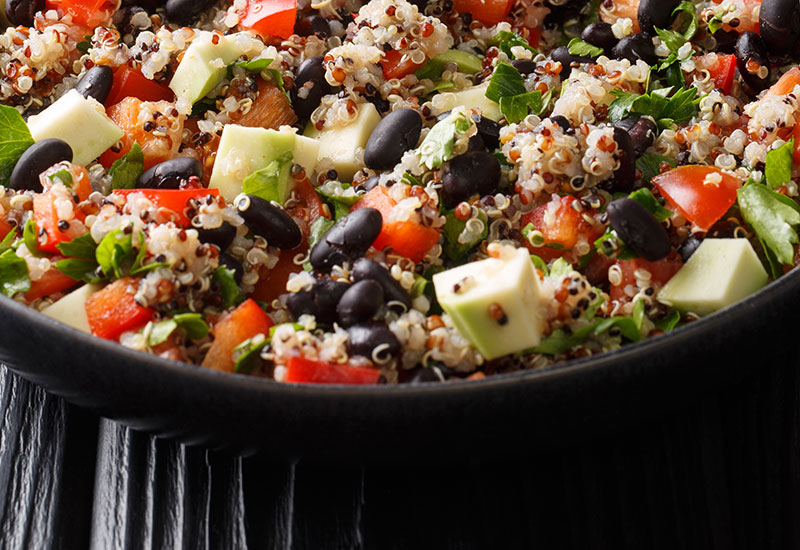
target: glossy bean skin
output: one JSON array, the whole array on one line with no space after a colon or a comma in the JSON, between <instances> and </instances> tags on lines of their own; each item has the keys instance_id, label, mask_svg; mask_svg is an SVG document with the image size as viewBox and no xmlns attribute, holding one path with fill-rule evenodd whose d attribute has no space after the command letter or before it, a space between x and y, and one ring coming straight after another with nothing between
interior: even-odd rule
<instances>
[{"instance_id":1,"label":"glossy bean skin","mask_svg":"<svg viewBox=\"0 0 800 550\"><path fill-rule=\"evenodd\" d=\"M635 181L635 165L636 155L634 147L634 143L629 134L623 130L615 127L613 131L614 139L617 143L620 167L614 173L613 178L615 191L630 192L633 188Z\"/></svg>"},{"instance_id":2,"label":"glossy bean skin","mask_svg":"<svg viewBox=\"0 0 800 550\"><path fill-rule=\"evenodd\" d=\"M655 33L655 27L663 29L669 28L673 18L672 13L681 0L640 0L637 15L639 26L642 31L649 33Z\"/></svg>"},{"instance_id":3,"label":"glossy bean skin","mask_svg":"<svg viewBox=\"0 0 800 550\"><path fill-rule=\"evenodd\" d=\"M73 161L73 152L68 143L56 138L48 138L35 143L28 148L21 156L14 167L9 180L9 187L16 190L30 190L38 192L43 190L38 176L48 168L61 161Z\"/></svg>"},{"instance_id":4,"label":"glossy bean skin","mask_svg":"<svg viewBox=\"0 0 800 550\"><path fill-rule=\"evenodd\" d=\"M316 271L323 273L330 272L334 265L340 265L347 261L353 261L362 256L369 248L380 233L383 221L381 214L378 210L370 208L361 208L349 214L337 222L320 240L311 251L309 259L312 266Z\"/></svg>"},{"instance_id":5,"label":"glossy bean skin","mask_svg":"<svg viewBox=\"0 0 800 550\"><path fill-rule=\"evenodd\" d=\"M735 51L737 66L744 82L756 92L763 90L769 85L769 70L767 70L764 78L759 78L758 71L752 72L747 68L756 65L756 66L769 68L769 62L767 56L767 49L766 45L759 35L749 31L740 34L735 47Z\"/></svg>"},{"instance_id":6,"label":"glossy bean skin","mask_svg":"<svg viewBox=\"0 0 800 550\"><path fill-rule=\"evenodd\" d=\"M446 166L442 178L442 197L446 208L453 208L459 203L468 199L475 194L484 195L492 193L497 189L500 177L500 168L499 161L492 155L484 151L471 151L452 158Z\"/></svg>"},{"instance_id":7,"label":"glossy bean skin","mask_svg":"<svg viewBox=\"0 0 800 550\"><path fill-rule=\"evenodd\" d=\"M472 118L476 125L476 127L485 147L489 150L493 150L499 148L499 137L501 126L500 124L490 119L477 114L473 114Z\"/></svg>"},{"instance_id":8,"label":"glossy bean skin","mask_svg":"<svg viewBox=\"0 0 800 550\"><path fill-rule=\"evenodd\" d=\"M622 120L615 124L615 128L618 128L628 133L633 143L636 156L641 156L645 151L649 147L653 144L658 132L658 127L649 117L631 116Z\"/></svg>"},{"instance_id":9,"label":"glossy bean skin","mask_svg":"<svg viewBox=\"0 0 800 550\"><path fill-rule=\"evenodd\" d=\"M727 31L723 29L718 29L713 35L714 40L715 38L716 44L715 50L719 53L733 54L735 51L735 45L740 33L733 30Z\"/></svg>"},{"instance_id":10,"label":"glossy bean skin","mask_svg":"<svg viewBox=\"0 0 800 550\"><path fill-rule=\"evenodd\" d=\"M338 303L337 308L337 312L340 323L346 327L362 322L370 321L384 303L384 294L381 285L375 281L367 279L353 283L344 293Z\"/></svg>"},{"instance_id":11,"label":"glossy bean skin","mask_svg":"<svg viewBox=\"0 0 800 550\"><path fill-rule=\"evenodd\" d=\"M610 53L619 40L614 35L611 25L605 22L598 21L589 24L581 33L580 38L584 41L595 46L602 48Z\"/></svg>"},{"instance_id":12,"label":"glossy bean skin","mask_svg":"<svg viewBox=\"0 0 800 550\"><path fill-rule=\"evenodd\" d=\"M371 177L356 185L357 189L364 192L368 192L379 184L379 176L371 176Z\"/></svg>"},{"instance_id":13,"label":"glossy bean skin","mask_svg":"<svg viewBox=\"0 0 800 550\"><path fill-rule=\"evenodd\" d=\"M5 11L6 17L12 25L16 26L20 25L28 27L33 27L34 17L37 12L45 10L45 0L5 0Z\"/></svg>"},{"instance_id":14,"label":"glossy bean skin","mask_svg":"<svg viewBox=\"0 0 800 550\"><path fill-rule=\"evenodd\" d=\"M332 324L337 321L337 306L341 298L351 285L326 278L317 280L311 290L304 290L289 294L286 303L288 309L296 321L303 314L314 315L317 321L324 324Z\"/></svg>"},{"instance_id":15,"label":"glossy bean skin","mask_svg":"<svg viewBox=\"0 0 800 550\"><path fill-rule=\"evenodd\" d=\"M77 83L75 89L85 97L92 97L101 103L104 103L108 96L113 84L113 73L110 67L102 65L95 65L84 74Z\"/></svg>"},{"instance_id":16,"label":"glossy bean skin","mask_svg":"<svg viewBox=\"0 0 800 550\"><path fill-rule=\"evenodd\" d=\"M302 18L295 23L295 33L305 37L313 35L318 35L328 37L331 35L331 29L328 20L321 16L315 15Z\"/></svg>"},{"instance_id":17,"label":"glossy bean skin","mask_svg":"<svg viewBox=\"0 0 800 550\"><path fill-rule=\"evenodd\" d=\"M398 109L390 113L379 122L372 132L365 147L364 156L365 165L369 168L377 170L387 170L392 168L398 163L405 152L416 147L422 128L422 118L418 112L412 109Z\"/></svg>"},{"instance_id":18,"label":"glossy bean skin","mask_svg":"<svg viewBox=\"0 0 800 550\"><path fill-rule=\"evenodd\" d=\"M192 157L177 157L160 163L154 166L140 175L137 179L137 188L165 189L179 189L182 182L187 180L192 177L196 177L201 178L203 173L200 161Z\"/></svg>"},{"instance_id":19,"label":"glossy bean skin","mask_svg":"<svg viewBox=\"0 0 800 550\"><path fill-rule=\"evenodd\" d=\"M561 115L555 115L548 118L556 124L566 133L573 129L573 128L569 120L565 117Z\"/></svg>"},{"instance_id":20,"label":"glossy bean skin","mask_svg":"<svg viewBox=\"0 0 800 550\"><path fill-rule=\"evenodd\" d=\"M360 323L349 327L346 347L348 354L353 355L362 356L373 360L373 351L379 346L384 346L384 349L378 354L380 358L385 358L389 356L397 355L401 349L399 342L391 331L386 325L379 323Z\"/></svg>"},{"instance_id":21,"label":"glossy bean skin","mask_svg":"<svg viewBox=\"0 0 800 550\"><path fill-rule=\"evenodd\" d=\"M670 243L669 238L664 228L644 206L636 200L628 198L624 198L613 201L609 204L606 211L611 226L620 238L638 255L648 261L656 261L666 257L670 250Z\"/></svg>"},{"instance_id":22,"label":"glossy bean skin","mask_svg":"<svg viewBox=\"0 0 800 550\"><path fill-rule=\"evenodd\" d=\"M653 64L656 60L655 50L650 35L643 33L638 33L622 38L612 50L612 56L617 59L628 59L632 64L636 63L638 59L641 59L649 64Z\"/></svg>"},{"instance_id":23,"label":"glossy bean skin","mask_svg":"<svg viewBox=\"0 0 800 550\"><path fill-rule=\"evenodd\" d=\"M199 228L195 228L198 233L198 237L201 242L208 244L213 244L223 251L227 249L233 241L236 235L236 228L227 222L223 222L221 226L211 229Z\"/></svg>"},{"instance_id":24,"label":"glossy bean skin","mask_svg":"<svg viewBox=\"0 0 800 550\"><path fill-rule=\"evenodd\" d=\"M302 119L307 119L319 105L322 97L331 93L332 88L325 78L325 70L322 56L308 58L299 66L296 74L294 86L291 91L292 105L298 117ZM304 88L303 94L298 93Z\"/></svg>"},{"instance_id":25,"label":"glossy bean skin","mask_svg":"<svg viewBox=\"0 0 800 550\"><path fill-rule=\"evenodd\" d=\"M689 259L701 244L702 240L697 238L691 235L678 249L678 253L679 253L684 263Z\"/></svg>"},{"instance_id":26,"label":"glossy bean skin","mask_svg":"<svg viewBox=\"0 0 800 550\"><path fill-rule=\"evenodd\" d=\"M526 75L532 73L536 68L536 64L533 60L520 59L512 60L510 64L518 70L522 75Z\"/></svg>"},{"instance_id":27,"label":"glossy bean skin","mask_svg":"<svg viewBox=\"0 0 800 550\"><path fill-rule=\"evenodd\" d=\"M562 46L557 48L551 53L551 57L553 60L561 63L562 69L560 73L562 80L566 79L571 72L573 63L584 63L593 61L594 58L582 56L575 56L570 54L568 46Z\"/></svg>"},{"instance_id":28,"label":"glossy bean skin","mask_svg":"<svg viewBox=\"0 0 800 550\"><path fill-rule=\"evenodd\" d=\"M183 25L190 25L198 15L216 3L212 0L166 0L166 13L168 21Z\"/></svg>"},{"instance_id":29,"label":"glossy bean skin","mask_svg":"<svg viewBox=\"0 0 800 550\"><path fill-rule=\"evenodd\" d=\"M252 232L266 239L270 245L275 246L280 249L292 249L298 246L302 240L302 234L295 221L281 208L268 201L252 195L243 195L237 200L236 205L238 212L244 219L246 224Z\"/></svg>"},{"instance_id":30,"label":"glossy bean skin","mask_svg":"<svg viewBox=\"0 0 800 550\"><path fill-rule=\"evenodd\" d=\"M236 258L225 252L220 252L218 259L219 265L228 269L234 271L234 279L237 283L241 283L242 278L244 274L244 269L241 263Z\"/></svg>"},{"instance_id":31,"label":"glossy bean skin","mask_svg":"<svg viewBox=\"0 0 800 550\"><path fill-rule=\"evenodd\" d=\"M360 258L354 262L351 273L352 280L356 282L364 280L372 280L378 283L382 288L387 305L391 308L406 311L411 308L411 299L409 295L398 281L394 279L388 271L376 262L367 258ZM398 303L403 305L398 308Z\"/></svg>"},{"instance_id":32,"label":"glossy bean skin","mask_svg":"<svg viewBox=\"0 0 800 550\"><path fill-rule=\"evenodd\" d=\"M759 34L768 47L770 52L780 54L790 52L800 37L800 3L796 0L762 0L759 15Z\"/></svg>"}]
</instances>

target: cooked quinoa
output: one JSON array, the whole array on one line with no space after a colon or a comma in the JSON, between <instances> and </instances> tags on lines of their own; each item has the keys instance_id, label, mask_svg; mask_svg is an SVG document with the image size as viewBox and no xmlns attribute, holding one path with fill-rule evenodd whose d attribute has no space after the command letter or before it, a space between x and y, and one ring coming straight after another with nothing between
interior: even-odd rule
<instances>
[{"instance_id":1,"label":"cooked quinoa","mask_svg":"<svg viewBox=\"0 0 800 550\"><path fill-rule=\"evenodd\" d=\"M292 382L346 383L434 383L534 368L605 352L661 334L732 304L796 265L800 214L794 162L800 117L800 74L789 46L800 30L758 36L759 18L776 17L773 5L736 1L649 3L647 13L637 3L512 0L409 2L405 0L298 2L297 10L275 13L267 0L198 3L194 14L175 13L169 2L149 10L108 2L90 12L51 8L30 18L19 9L0 36L0 238L0 292L70 325L135 349L208 368ZM738 285L734 299L693 296L702 285Z\"/></svg>"}]
</instances>

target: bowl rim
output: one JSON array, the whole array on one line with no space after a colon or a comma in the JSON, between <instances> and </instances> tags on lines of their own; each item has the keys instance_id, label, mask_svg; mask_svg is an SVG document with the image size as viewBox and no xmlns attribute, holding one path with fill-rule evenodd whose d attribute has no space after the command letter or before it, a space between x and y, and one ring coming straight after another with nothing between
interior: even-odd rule
<instances>
[{"instance_id":1,"label":"bowl rim","mask_svg":"<svg viewBox=\"0 0 800 550\"><path fill-rule=\"evenodd\" d=\"M512 386L535 384L540 381L579 376L639 357L646 356L657 349L675 346L717 331L723 326L734 323L752 310L767 307L780 297L800 286L800 270L793 269L753 294L738 302L667 333L625 345L613 350L585 357L559 362L537 369L525 369L509 373L493 374L478 380L454 380L444 383L352 385L336 384L304 384L279 382L271 379L220 371L161 357L125 347L118 343L91 335L48 317L16 300L0 295L0 311L19 317L32 326L38 326L50 331L64 332L81 347L89 346L105 354L120 355L131 361L144 363L168 370L169 374L179 377L197 378L234 391L263 392L269 394L277 391L290 396L347 399L400 398L424 397L459 392L487 393ZM16 371L25 373L27 368L23 365L10 365Z\"/></svg>"}]
</instances>

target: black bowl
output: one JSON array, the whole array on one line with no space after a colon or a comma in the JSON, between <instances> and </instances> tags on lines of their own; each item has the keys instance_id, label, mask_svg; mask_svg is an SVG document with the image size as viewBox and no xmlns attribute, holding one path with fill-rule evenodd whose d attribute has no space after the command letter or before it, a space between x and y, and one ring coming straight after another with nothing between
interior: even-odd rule
<instances>
[{"instance_id":1,"label":"black bowl","mask_svg":"<svg viewBox=\"0 0 800 550\"><path fill-rule=\"evenodd\" d=\"M0 360L19 374L74 403L138 429L192 444L201 444L245 454L262 451L276 457L321 460L434 460L519 456L637 422L692 401L704 392L714 391L756 369L770 368L770 362L786 356L786 349L796 349L795 311L800 302L800 270L795 270L744 301L670 333L605 354L564 363L546 369L493 376L483 380L416 386L340 386L290 385L239 375L220 373L138 352L75 330L5 297L0 297Z\"/></svg>"}]
</instances>

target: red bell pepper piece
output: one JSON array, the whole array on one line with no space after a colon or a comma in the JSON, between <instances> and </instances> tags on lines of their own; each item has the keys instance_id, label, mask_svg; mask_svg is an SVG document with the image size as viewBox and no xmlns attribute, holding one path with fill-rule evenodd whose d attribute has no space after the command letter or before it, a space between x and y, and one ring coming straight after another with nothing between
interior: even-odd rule
<instances>
[{"instance_id":1,"label":"red bell pepper piece","mask_svg":"<svg viewBox=\"0 0 800 550\"><path fill-rule=\"evenodd\" d=\"M40 280L31 281L31 288L23 294L24 298L29 302L45 296L64 291L77 284L78 282L64 274L54 267L51 267Z\"/></svg>"},{"instance_id":2,"label":"red bell pepper piece","mask_svg":"<svg viewBox=\"0 0 800 550\"><path fill-rule=\"evenodd\" d=\"M624 290L628 285L636 286L636 281L635 272L639 269L646 269L651 275L650 283L657 290L661 288L680 269L683 264L681 257L677 252L672 251L667 257L657 261L652 262L639 258L627 260L618 260L616 263L622 271L622 278L619 285L610 285L609 296L611 300L625 301L629 301L631 297L626 294Z\"/></svg>"},{"instance_id":3,"label":"red bell pepper piece","mask_svg":"<svg viewBox=\"0 0 800 550\"><path fill-rule=\"evenodd\" d=\"M454 0L454 11L458 13L471 13L473 18L487 25L494 25L504 20L508 15L513 4L513 0Z\"/></svg>"},{"instance_id":4,"label":"red bell pepper piece","mask_svg":"<svg viewBox=\"0 0 800 550\"><path fill-rule=\"evenodd\" d=\"M333 384L347 384L351 385L366 384L377 384L380 378L380 373L376 368L368 367L335 364L294 356L288 360L285 382L302 383Z\"/></svg>"},{"instance_id":5,"label":"red bell pepper piece","mask_svg":"<svg viewBox=\"0 0 800 550\"><path fill-rule=\"evenodd\" d=\"M213 330L214 340L202 363L204 367L233 373L235 363L233 356L234 349L244 341L261 333L266 337L274 323L264 310L252 299L247 299L229 314L224 317L214 325Z\"/></svg>"},{"instance_id":6,"label":"red bell pepper piece","mask_svg":"<svg viewBox=\"0 0 800 550\"><path fill-rule=\"evenodd\" d=\"M296 17L297 0L248 0L244 13L240 15L240 26L252 30L264 36L276 36L282 38L287 38L293 34Z\"/></svg>"},{"instance_id":7,"label":"red bell pepper piece","mask_svg":"<svg viewBox=\"0 0 800 550\"><path fill-rule=\"evenodd\" d=\"M384 53L384 58L381 64L384 77L387 80L396 78L400 79L407 75L412 73L424 65L424 63L415 63L409 58L403 59L403 54L395 50L391 50Z\"/></svg>"},{"instance_id":8,"label":"red bell pepper piece","mask_svg":"<svg viewBox=\"0 0 800 550\"><path fill-rule=\"evenodd\" d=\"M572 203L578 199L572 196L563 196L553 195L549 202L536 207L521 217L520 225L523 229L530 223L534 228L542 233L545 245L556 245L557 248L545 246L536 247L526 242L526 245L532 253L547 261L570 254L572 249L581 241L591 244L602 235L602 230L586 221L583 214L591 215L593 211L584 210L579 212L572 207Z\"/></svg>"},{"instance_id":9,"label":"red bell pepper piece","mask_svg":"<svg viewBox=\"0 0 800 550\"><path fill-rule=\"evenodd\" d=\"M105 339L116 340L124 332L146 324L154 316L154 309L140 306L134 299L137 279L130 277L125 277L108 285L88 298L85 304L85 308L91 332L95 335Z\"/></svg>"},{"instance_id":10,"label":"red bell pepper piece","mask_svg":"<svg viewBox=\"0 0 800 550\"><path fill-rule=\"evenodd\" d=\"M125 196L135 193L141 193L157 207L167 209L177 214L173 219L177 225L187 227L191 225L191 220L186 216L185 212L189 199L194 198L199 200L204 199L210 195L218 199L219 195L219 191L214 188L199 188L195 189L137 189L115 190L114 194Z\"/></svg>"},{"instance_id":11,"label":"red bell pepper piece","mask_svg":"<svg viewBox=\"0 0 800 550\"><path fill-rule=\"evenodd\" d=\"M86 27L91 30L108 22L116 7L116 3L105 0L47 0L45 4L46 10L55 9L59 9L65 14L71 15L74 23Z\"/></svg>"},{"instance_id":12,"label":"red bell pepper piece","mask_svg":"<svg viewBox=\"0 0 800 550\"><path fill-rule=\"evenodd\" d=\"M175 98L172 90L167 87L145 77L140 71L125 65L123 65L114 71L114 75L112 87L106 100L105 105L109 107L118 103L127 97L134 97L143 101L151 101L153 102L162 100L171 101Z\"/></svg>"},{"instance_id":13,"label":"red bell pepper piece","mask_svg":"<svg viewBox=\"0 0 800 550\"><path fill-rule=\"evenodd\" d=\"M56 196L50 189L41 193L35 194L33 198L33 212L37 230L46 232L46 238L37 240L39 249L46 252L58 253L57 245L62 242L70 241L86 232L86 228L81 224L73 223L73 220L62 220L70 223L64 231L58 224L62 221L58 214L58 210L56 206ZM71 164L69 170L73 178L71 188L78 196L81 201L86 200L92 191L88 173L84 167ZM85 218L85 214L78 208L74 208L74 218L82 222Z\"/></svg>"}]
</instances>

